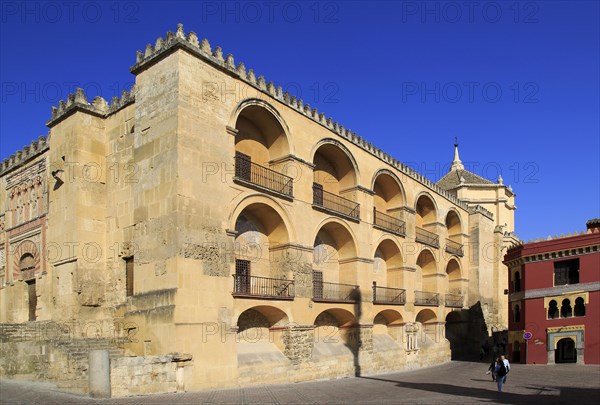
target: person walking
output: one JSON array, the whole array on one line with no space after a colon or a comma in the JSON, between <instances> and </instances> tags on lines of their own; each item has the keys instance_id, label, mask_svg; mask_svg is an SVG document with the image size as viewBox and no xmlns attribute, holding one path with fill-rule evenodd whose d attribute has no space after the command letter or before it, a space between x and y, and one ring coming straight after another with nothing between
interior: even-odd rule
<instances>
[{"instance_id":1,"label":"person walking","mask_svg":"<svg viewBox=\"0 0 600 405\"><path fill-rule=\"evenodd\" d=\"M493 358L486 374L491 374L492 378L492 379L495 383L497 377L496 374L496 367L500 359L498 358L495 359Z\"/></svg>"},{"instance_id":2,"label":"person walking","mask_svg":"<svg viewBox=\"0 0 600 405\"><path fill-rule=\"evenodd\" d=\"M504 383L506 383L506 377L510 369L510 365L508 361L503 354L501 355L495 369L496 373L496 377L498 392L502 392L502 388Z\"/></svg>"}]
</instances>

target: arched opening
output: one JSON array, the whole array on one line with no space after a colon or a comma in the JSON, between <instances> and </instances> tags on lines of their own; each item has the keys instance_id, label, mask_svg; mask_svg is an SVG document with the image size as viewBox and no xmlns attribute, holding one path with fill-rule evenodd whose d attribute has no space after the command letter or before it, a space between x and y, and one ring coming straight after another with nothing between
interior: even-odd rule
<instances>
[{"instance_id":1,"label":"arched opening","mask_svg":"<svg viewBox=\"0 0 600 405\"><path fill-rule=\"evenodd\" d=\"M323 225L318 231L313 244L313 300L329 300L347 302L355 301L356 297L353 295L357 292L356 281L356 263L353 259L357 256L356 246L353 236L345 226L337 222L332 221Z\"/></svg>"},{"instance_id":2,"label":"arched opening","mask_svg":"<svg viewBox=\"0 0 600 405\"><path fill-rule=\"evenodd\" d=\"M417 259L417 274L415 286L415 305L438 305L439 301L437 279L437 265L434 255L428 250L422 250Z\"/></svg>"},{"instance_id":3,"label":"arched opening","mask_svg":"<svg viewBox=\"0 0 600 405\"><path fill-rule=\"evenodd\" d=\"M406 300L405 291L402 287L402 273L401 269L403 265L402 255L397 244L389 239L384 239L378 246L374 254L373 273L373 302L379 303L404 304Z\"/></svg>"},{"instance_id":4,"label":"arched opening","mask_svg":"<svg viewBox=\"0 0 600 405\"><path fill-rule=\"evenodd\" d=\"M353 360L353 353L355 341L353 334L357 322L355 316L348 311L337 308L332 308L322 312L315 318L314 325L315 326L313 355L316 361L321 360L331 360L331 356L337 356L344 357L349 360Z\"/></svg>"},{"instance_id":5,"label":"arched opening","mask_svg":"<svg viewBox=\"0 0 600 405\"><path fill-rule=\"evenodd\" d=\"M290 146L284 128L276 116L263 105L252 104L243 108L237 117L235 128L237 132L235 140L235 175L237 180L241 180L247 184L255 185L290 196L292 195L292 179L279 171L275 160L290 153Z\"/></svg>"},{"instance_id":6,"label":"arched opening","mask_svg":"<svg viewBox=\"0 0 600 405\"><path fill-rule=\"evenodd\" d=\"M278 258L276 253L279 246L289 241L289 234L284 222L276 210L264 203L253 203L244 208L237 218L235 225L236 237L235 242L236 246L235 253L235 273L234 294L287 298L293 297L294 293L292 280L293 276L283 265L282 261Z\"/></svg>"},{"instance_id":7,"label":"arched opening","mask_svg":"<svg viewBox=\"0 0 600 405\"><path fill-rule=\"evenodd\" d=\"M561 306L560 313L562 318L567 318L572 316L572 312L571 301L568 299L564 299Z\"/></svg>"},{"instance_id":8,"label":"arched opening","mask_svg":"<svg viewBox=\"0 0 600 405\"><path fill-rule=\"evenodd\" d=\"M24 253L20 259L19 264L19 268L21 272L30 270L35 269L35 264L36 266L35 260L33 255L29 253Z\"/></svg>"},{"instance_id":9,"label":"arched opening","mask_svg":"<svg viewBox=\"0 0 600 405\"><path fill-rule=\"evenodd\" d=\"M393 233L401 235L405 235L405 223L401 217L404 200L401 187L397 179L389 174L381 171L377 176L373 184L374 198L374 225Z\"/></svg>"},{"instance_id":10,"label":"arched opening","mask_svg":"<svg viewBox=\"0 0 600 405\"><path fill-rule=\"evenodd\" d=\"M239 316L237 322L237 333L236 342L238 357L238 361L240 365L250 365L255 364L257 360L264 362L287 363L287 359L282 352L285 348L285 345L282 333L288 325L289 321L286 313L279 309L271 306L256 306L243 311Z\"/></svg>"},{"instance_id":11,"label":"arched opening","mask_svg":"<svg viewBox=\"0 0 600 405\"><path fill-rule=\"evenodd\" d=\"M448 238L446 242L446 251L452 254L460 256L464 255L463 249L462 232L462 227L460 218L457 212L451 209L446 216L445 222L448 234Z\"/></svg>"},{"instance_id":12,"label":"arched opening","mask_svg":"<svg viewBox=\"0 0 600 405\"><path fill-rule=\"evenodd\" d=\"M467 343L469 335L468 332L469 325L467 321L463 319L464 315L461 311L452 311L447 314L445 321L446 321L445 328L445 338L450 342L451 358L453 361L462 358L469 353L466 351L469 349Z\"/></svg>"},{"instance_id":13,"label":"arched opening","mask_svg":"<svg viewBox=\"0 0 600 405\"><path fill-rule=\"evenodd\" d=\"M417 199L416 206L416 215L415 220L416 230L416 241L435 247L439 247L439 236L436 231L437 219L437 211L433 200L427 195L423 194Z\"/></svg>"},{"instance_id":14,"label":"arched opening","mask_svg":"<svg viewBox=\"0 0 600 405\"><path fill-rule=\"evenodd\" d=\"M461 275L461 269L457 260L453 258L449 260L446 266L446 280L447 284L445 290L446 294L445 299L445 305L448 307L462 308L463 304L463 281Z\"/></svg>"},{"instance_id":15,"label":"arched opening","mask_svg":"<svg viewBox=\"0 0 600 405\"><path fill-rule=\"evenodd\" d=\"M403 323L403 318L401 314L394 310L383 310L375 316L373 324L373 350L376 352L398 349L398 344L401 340L401 327Z\"/></svg>"},{"instance_id":16,"label":"arched opening","mask_svg":"<svg viewBox=\"0 0 600 405\"><path fill-rule=\"evenodd\" d=\"M254 162L263 165L268 165L271 160L290 154L288 140L283 127L277 118L266 107L259 105L249 105L241 110L237 118L235 126L237 131L235 142L235 150L251 157Z\"/></svg>"},{"instance_id":17,"label":"arched opening","mask_svg":"<svg viewBox=\"0 0 600 405\"><path fill-rule=\"evenodd\" d=\"M520 321L520 306L518 303L514 308L514 321L515 323L519 323Z\"/></svg>"},{"instance_id":18,"label":"arched opening","mask_svg":"<svg viewBox=\"0 0 600 405\"><path fill-rule=\"evenodd\" d=\"M424 342L437 342L437 316L432 310L428 309L423 309L417 314L416 321L420 326L419 329L421 332L421 340Z\"/></svg>"},{"instance_id":19,"label":"arched opening","mask_svg":"<svg viewBox=\"0 0 600 405\"><path fill-rule=\"evenodd\" d=\"M558 307L557 302L556 300L552 300L549 302L548 313L548 319L555 319L559 318L559 311Z\"/></svg>"},{"instance_id":20,"label":"arched opening","mask_svg":"<svg viewBox=\"0 0 600 405\"><path fill-rule=\"evenodd\" d=\"M520 272L518 271L516 271L514 275L514 292L520 292L521 290L521 279Z\"/></svg>"},{"instance_id":21,"label":"arched opening","mask_svg":"<svg viewBox=\"0 0 600 405\"><path fill-rule=\"evenodd\" d=\"M582 297L578 297L575 301L574 314L576 317L581 316L585 316L585 303L583 298Z\"/></svg>"},{"instance_id":22,"label":"arched opening","mask_svg":"<svg viewBox=\"0 0 600 405\"><path fill-rule=\"evenodd\" d=\"M19 263L19 269L22 274L22 279L26 281L27 286L28 304L28 321L35 321L36 319L37 295L35 274L36 262L34 256L30 253L26 253L21 256Z\"/></svg>"},{"instance_id":23,"label":"arched opening","mask_svg":"<svg viewBox=\"0 0 600 405\"><path fill-rule=\"evenodd\" d=\"M555 363L577 363L577 351L574 340L570 338L563 338L558 341L556 345L555 356Z\"/></svg>"},{"instance_id":24,"label":"arched opening","mask_svg":"<svg viewBox=\"0 0 600 405\"><path fill-rule=\"evenodd\" d=\"M315 206L322 207L334 212L358 219L359 217L359 206L354 200L351 195L353 186L357 185L357 177L356 168L349 154L338 146L332 143L323 143L315 152L313 160L314 167L313 178L313 203Z\"/></svg>"}]
</instances>

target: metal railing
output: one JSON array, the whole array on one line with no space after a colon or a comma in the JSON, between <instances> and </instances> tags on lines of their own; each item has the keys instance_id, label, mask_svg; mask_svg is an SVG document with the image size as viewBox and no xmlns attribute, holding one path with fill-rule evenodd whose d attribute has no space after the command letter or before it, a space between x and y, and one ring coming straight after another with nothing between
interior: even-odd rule
<instances>
[{"instance_id":1,"label":"metal railing","mask_svg":"<svg viewBox=\"0 0 600 405\"><path fill-rule=\"evenodd\" d=\"M405 234L405 222L397 218L391 216L379 211L375 208L373 209L374 215L374 225L378 226L393 233L395 233L404 236Z\"/></svg>"},{"instance_id":2,"label":"metal railing","mask_svg":"<svg viewBox=\"0 0 600 405\"><path fill-rule=\"evenodd\" d=\"M358 286L356 285L342 284L325 282L313 281L313 301L351 302L356 302L359 298Z\"/></svg>"},{"instance_id":3,"label":"metal railing","mask_svg":"<svg viewBox=\"0 0 600 405\"><path fill-rule=\"evenodd\" d=\"M449 253L457 255L462 257L464 255L463 246L463 245L457 242L453 241L449 239L446 239L446 246L445 251Z\"/></svg>"},{"instance_id":4,"label":"metal railing","mask_svg":"<svg viewBox=\"0 0 600 405\"><path fill-rule=\"evenodd\" d=\"M416 227L416 241L419 242L438 248L439 248L439 236L434 233L433 233L422 228Z\"/></svg>"},{"instance_id":5,"label":"metal railing","mask_svg":"<svg viewBox=\"0 0 600 405\"><path fill-rule=\"evenodd\" d=\"M264 298L289 299L293 299L295 292L293 280L279 279L241 275L237 274L232 276L234 277L234 285L233 296L240 296Z\"/></svg>"},{"instance_id":6,"label":"metal railing","mask_svg":"<svg viewBox=\"0 0 600 405\"><path fill-rule=\"evenodd\" d=\"M313 204L347 216L352 218L359 219L359 204L343 197L324 191L322 185L317 183L313 183Z\"/></svg>"},{"instance_id":7,"label":"metal railing","mask_svg":"<svg viewBox=\"0 0 600 405\"><path fill-rule=\"evenodd\" d=\"M439 294L435 293L419 291L415 291L415 300L414 304L417 305L436 306L440 306Z\"/></svg>"},{"instance_id":8,"label":"metal railing","mask_svg":"<svg viewBox=\"0 0 600 405\"><path fill-rule=\"evenodd\" d=\"M384 287L376 286L374 283L373 288L373 303L377 304L381 304L404 305L406 302L406 290L404 289Z\"/></svg>"},{"instance_id":9,"label":"metal railing","mask_svg":"<svg viewBox=\"0 0 600 405\"><path fill-rule=\"evenodd\" d=\"M445 307L462 308L463 306L463 296L458 294L446 294L445 297Z\"/></svg>"},{"instance_id":10,"label":"metal railing","mask_svg":"<svg viewBox=\"0 0 600 405\"><path fill-rule=\"evenodd\" d=\"M293 179L290 177L266 167L253 163L246 155L240 154L235 155L235 175L237 179L242 180L291 197L293 196Z\"/></svg>"}]
</instances>

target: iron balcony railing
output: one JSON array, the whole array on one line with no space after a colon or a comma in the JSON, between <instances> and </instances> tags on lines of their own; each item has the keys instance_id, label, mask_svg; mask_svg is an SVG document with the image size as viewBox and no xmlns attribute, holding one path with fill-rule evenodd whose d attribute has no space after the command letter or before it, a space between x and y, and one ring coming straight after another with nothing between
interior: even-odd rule
<instances>
[{"instance_id":1,"label":"iron balcony railing","mask_svg":"<svg viewBox=\"0 0 600 405\"><path fill-rule=\"evenodd\" d=\"M341 284L317 281L313 281L313 301L334 302L355 302L359 300L358 285Z\"/></svg>"},{"instance_id":2,"label":"iron balcony railing","mask_svg":"<svg viewBox=\"0 0 600 405\"><path fill-rule=\"evenodd\" d=\"M462 308L463 306L463 296L458 294L446 294L445 297L445 307Z\"/></svg>"},{"instance_id":3,"label":"iron balcony railing","mask_svg":"<svg viewBox=\"0 0 600 405\"><path fill-rule=\"evenodd\" d=\"M374 284L373 287L373 303L376 304L404 305L406 302L406 290L397 288L381 287Z\"/></svg>"},{"instance_id":4,"label":"iron balcony railing","mask_svg":"<svg viewBox=\"0 0 600 405\"><path fill-rule=\"evenodd\" d=\"M359 211L360 205L355 202L337 195L324 191L322 185L317 183L313 183L313 204L355 219L359 220Z\"/></svg>"},{"instance_id":5,"label":"iron balcony railing","mask_svg":"<svg viewBox=\"0 0 600 405\"><path fill-rule=\"evenodd\" d=\"M463 249L463 245L449 239L446 239L446 252L457 255L462 257L464 254Z\"/></svg>"},{"instance_id":6,"label":"iron balcony railing","mask_svg":"<svg viewBox=\"0 0 600 405\"><path fill-rule=\"evenodd\" d=\"M236 154L235 159L235 175L237 179L274 191L278 193L293 197L293 179L290 177L268 168L252 162L248 156L241 154Z\"/></svg>"},{"instance_id":7,"label":"iron balcony railing","mask_svg":"<svg viewBox=\"0 0 600 405\"><path fill-rule=\"evenodd\" d=\"M382 212L381 212L374 208L374 225L382 228L396 234L404 236L405 234L405 222L397 218L395 218Z\"/></svg>"},{"instance_id":8,"label":"iron balcony railing","mask_svg":"<svg viewBox=\"0 0 600 405\"><path fill-rule=\"evenodd\" d=\"M295 291L294 281L292 280L269 278L235 274L234 276L234 286L233 295L240 297L251 297L271 299L285 299L290 300L294 298Z\"/></svg>"},{"instance_id":9,"label":"iron balcony railing","mask_svg":"<svg viewBox=\"0 0 600 405\"><path fill-rule=\"evenodd\" d=\"M416 227L416 241L419 242L426 244L433 247L439 248L439 236L434 233L418 227Z\"/></svg>"},{"instance_id":10,"label":"iron balcony railing","mask_svg":"<svg viewBox=\"0 0 600 405\"><path fill-rule=\"evenodd\" d=\"M439 294L435 293L419 291L415 291L415 305L436 306L440 306Z\"/></svg>"}]
</instances>

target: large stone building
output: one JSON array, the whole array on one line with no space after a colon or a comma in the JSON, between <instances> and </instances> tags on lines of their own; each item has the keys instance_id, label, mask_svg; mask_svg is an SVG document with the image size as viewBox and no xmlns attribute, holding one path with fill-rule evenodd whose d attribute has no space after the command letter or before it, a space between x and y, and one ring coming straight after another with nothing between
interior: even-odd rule
<instances>
[{"instance_id":1,"label":"large stone building","mask_svg":"<svg viewBox=\"0 0 600 405\"><path fill-rule=\"evenodd\" d=\"M417 367L437 363L475 351L493 331L507 330L507 270L502 261L505 247L517 241L513 235L514 193L499 180L496 184L463 169L456 144L454 161L449 173L436 184L268 81L196 35L179 28L137 54L134 88L108 103L99 97L89 101L81 89L53 109L48 134L0 165L0 320L3 324L3 348L14 351L0 369L5 375L32 373L55 379L49 371L59 359L72 359L68 348L94 336L96 344L118 337L120 351L113 353L113 392L122 393L232 386L238 384L302 380ZM145 359L164 371L163 383L127 390L127 383L137 384ZM42 357L27 350L32 343L45 345ZM13 358L34 355L28 370Z\"/></svg>"}]
</instances>

